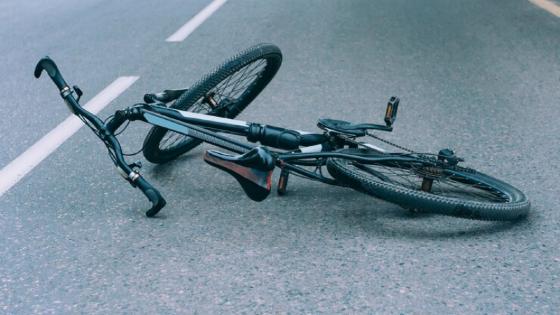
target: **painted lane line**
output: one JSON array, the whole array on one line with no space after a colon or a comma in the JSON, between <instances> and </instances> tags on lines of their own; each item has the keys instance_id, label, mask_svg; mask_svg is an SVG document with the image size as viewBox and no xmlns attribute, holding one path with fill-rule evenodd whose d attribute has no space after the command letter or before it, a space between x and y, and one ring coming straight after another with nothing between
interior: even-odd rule
<instances>
[{"instance_id":1,"label":"painted lane line","mask_svg":"<svg viewBox=\"0 0 560 315\"><path fill-rule=\"evenodd\" d=\"M77 117L72 115L57 126L10 163L0 170L0 197L16 184L42 161L52 153L83 126L82 121ZM88 102L84 108L95 114L99 113L100 111L132 85L139 77L135 76L129 76L118 78Z\"/></svg>"},{"instance_id":2,"label":"painted lane line","mask_svg":"<svg viewBox=\"0 0 560 315\"><path fill-rule=\"evenodd\" d=\"M560 5L557 4L550 0L530 0L528 1L539 7L558 17L560 17Z\"/></svg>"},{"instance_id":3,"label":"painted lane line","mask_svg":"<svg viewBox=\"0 0 560 315\"><path fill-rule=\"evenodd\" d=\"M228 0L214 0L207 6L180 28L173 34L166 39L167 42L180 42L187 38L191 33L195 30L207 19L221 7Z\"/></svg>"}]
</instances>

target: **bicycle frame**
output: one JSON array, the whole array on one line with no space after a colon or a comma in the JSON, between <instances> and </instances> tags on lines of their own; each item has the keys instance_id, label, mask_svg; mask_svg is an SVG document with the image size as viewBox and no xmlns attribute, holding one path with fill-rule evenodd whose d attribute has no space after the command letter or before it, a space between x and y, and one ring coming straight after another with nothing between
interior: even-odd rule
<instances>
[{"instance_id":1,"label":"bicycle frame","mask_svg":"<svg viewBox=\"0 0 560 315\"><path fill-rule=\"evenodd\" d=\"M301 160L320 159L324 160L330 157L346 158L361 162L368 162L400 159L387 153L381 148L368 144L369 148L380 152L379 157L353 155L336 152L329 138L322 134L294 130L271 126L264 126L260 124L190 112L154 105L142 104L137 106L117 111L112 120L107 123L111 132L113 132L126 121L140 120L155 126L161 127L205 142L227 150L243 154L257 146L241 142L218 133L222 132L246 137L250 142L252 138L251 130L257 128L271 128L276 131L280 130L292 134L298 134L309 139L306 144L297 143L295 151L272 151L277 160L277 166L299 174L311 179L334 185L341 185L330 178L316 174L295 165L318 166L325 164L313 163L302 163ZM408 157L402 156L401 161L411 161ZM274 148L283 149L276 146L270 145ZM262 143L261 138L257 141Z\"/></svg>"},{"instance_id":2,"label":"bicycle frame","mask_svg":"<svg viewBox=\"0 0 560 315\"><path fill-rule=\"evenodd\" d=\"M370 162L396 159L414 163L414 158L400 155L393 155L373 146L370 148L380 152L379 156L339 153L336 150L349 144L339 138L336 142L328 131L322 134L305 132L231 119L183 111L156 105L141 104L118 111L105 123L97 116L82 108L79 102L80 91L77 98L74 97L75 90L79 91L78 87L70 88L63 78L54 62L47 56L38 62L34 75L39 78L43 70L47 72L59 90L70 111L77 116L104 142L119 173L134 187L138 187L152 203L152 207L145 213L149 217L155 216L167 203L159 192L140 175L137 164L128 164L125 159L119 142L114 132L126 122L138 120L182 134L240 154L255 148L257 146L235 140L218 132L247 137L248 142L259 142L264 145L286 151L272 151L276 161L276 166L310 179L333 185L343 185L335 180L305 169L300 166L315 166L319 168L323 166L327 158L332 157L350 159L360 162Z\"/></svg>"}]
</instances>

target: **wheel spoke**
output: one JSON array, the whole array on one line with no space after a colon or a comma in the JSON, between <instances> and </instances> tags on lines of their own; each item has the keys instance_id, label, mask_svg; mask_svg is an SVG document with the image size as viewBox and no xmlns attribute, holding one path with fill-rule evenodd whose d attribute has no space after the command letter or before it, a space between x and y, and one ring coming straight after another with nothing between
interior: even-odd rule
<instances>
[{"instance_id":1,"label":"wheel spoke","mask_svg":"<svg viewBox=\"0 0 560 315\"><path fill-rule=\"evenodd\" d=\"M475 180L469 177L464 177L454 173L450 174L445 171L445 168L432 166L426 167L410 163L396 161L389 163L390 162L371 163L365 164L346 160L345 162L349 168L368 176L373 180L392 184L414 190L422 190L422 185L424 181L432 181L429 193L445 197L461 199L465 199L473 201L502 203L509 202L509 197L484 183Z\"/></svg>"},{"instance_id":2,"label":"wheel spoke","mask_svg":"<svg viewBox=\"0 0 560 315\"><path fill-rule=\"evenodd\" d=\"M188 108L183 109L191 112L207 114L213 110L211 106L203 101L207 95L212 93L215 101L220 105L225 99L232 100L238 100L243 98L243 95L251 90L252 86L262 75L266 69L267 59L259 59L245 66L239 70L225 78ZM172 131L167 131L159 145L160 150L171 150L182 145L186 142L192 140L192 138Z\"/></svg>"}]
</instances>

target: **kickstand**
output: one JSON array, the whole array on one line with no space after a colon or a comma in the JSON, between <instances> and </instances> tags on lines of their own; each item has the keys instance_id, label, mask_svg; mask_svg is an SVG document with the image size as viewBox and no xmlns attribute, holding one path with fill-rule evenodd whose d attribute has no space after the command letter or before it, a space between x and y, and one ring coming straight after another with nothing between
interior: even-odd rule
<instances>
[{"instance_id":1,"label":"kickstand","mask_svg":"<svg viewBox=\"0 0 560 315\"><path fill-rule=\"evenodd\" d=\"M289 174L289 171L283 168L282 168L279 179L277 189L277 194L281 196L286 194L287 187Z\"/></svg>"}]
</instances>

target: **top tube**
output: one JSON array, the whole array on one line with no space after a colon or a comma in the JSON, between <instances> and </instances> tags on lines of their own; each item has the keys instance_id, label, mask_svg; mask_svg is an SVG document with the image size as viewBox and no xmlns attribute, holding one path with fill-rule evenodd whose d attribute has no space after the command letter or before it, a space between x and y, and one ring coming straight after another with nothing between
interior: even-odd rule
<instances>
[{"instance_id":1,"label":"top tube","mask_svg":"<svg viewBox=\"0 0 560 315\"><path fill-rule=\"evenodd\" d=\"M251 142L259 142L263 145L278 149L295 150L302 146L307 147L321 144L329 140L324 134L311 133L293 130L284 128L232 119L173 109L159 106L149 105L145 105L144 109L190 124L212 129L218 131L244 136Z\"/></svg>"}]
</instances>

